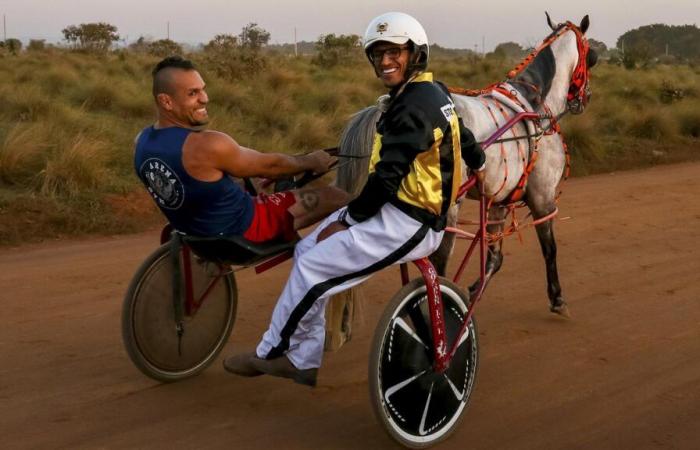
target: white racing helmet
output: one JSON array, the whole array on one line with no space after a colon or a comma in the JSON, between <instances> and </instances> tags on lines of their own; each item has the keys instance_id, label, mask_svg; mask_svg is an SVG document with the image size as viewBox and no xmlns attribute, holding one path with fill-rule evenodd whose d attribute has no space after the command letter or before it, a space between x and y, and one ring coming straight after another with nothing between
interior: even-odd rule
<instances>
[{"instance_id":1,"label":"white racing helmet","mask_svg":"<svg viewBox=\"0 0 700 450\"><path fill-rule=\"evenodd\" d=\"M413 56L409 70L412 73L418 71L422 71L427 68L429 53L429 45L426 33L420 23L414 18L407 14L399 12L388 12L376 17L370 22L364 35L363 43L365 52L371 62L370 50L373 45L379 42L388 42L401 45L410 41L414 47Z\"/></svg>"}]
</instances>

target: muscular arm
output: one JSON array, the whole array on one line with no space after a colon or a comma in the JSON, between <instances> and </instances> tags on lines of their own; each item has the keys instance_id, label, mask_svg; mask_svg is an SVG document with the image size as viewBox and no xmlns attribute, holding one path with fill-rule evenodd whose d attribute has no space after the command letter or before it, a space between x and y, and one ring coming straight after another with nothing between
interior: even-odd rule
<instances>
[{"instance_id":1,"label":"muscular arm","mask_svg":"<svg viewBox=\"0 0 700 450\"><path fill-rule=\"evenodd\" d=\"M220 171L236 177L263 177L273 179L296 174L309 170L322 172L327 169L329 162L325 162L316 152L308 155L292 156L279 153L262 153L240 145L229 136L223 133L212 131L193 133L189 136L185 146L183 160L188 171L193 176L200 179L220 178Z\"/></svg>"}]
</instances>

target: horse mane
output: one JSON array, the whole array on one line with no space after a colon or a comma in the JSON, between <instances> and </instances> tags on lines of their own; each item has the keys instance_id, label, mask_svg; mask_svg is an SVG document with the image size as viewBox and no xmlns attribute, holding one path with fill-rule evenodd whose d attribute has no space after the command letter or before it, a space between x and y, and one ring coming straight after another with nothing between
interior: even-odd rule
<instances>
[{"instance_id":1,"label":"horse mane","mask_svg":"<svg viewBox=\"0 0 700 450\"><path fill-rule=\"evenodd\" d=\"M543 102L550 90L556 70L556 62L551 47L548 46L540 52L521 74L516 77L513 83L518 91L524 96L533 107L535 107ZM528 87L533 85L537 87L537 91Z\"/></svg>"},{"instance_id":2,"label":"horse mane","mask_svg":"<svg viewBox=\"0 0 700 450\"><path fill-rule=\"evenodd\" d=\"M372 148L375 131L375 125L382 111L376 106L370 106L353 115L350 122L342 133L339 144L340 163L338 166L337 187L355 195L363 185L368 175L367 170L367 164L363 159L370 156L366 150ZM351 157L343 158L342 154Z\"/></svg>"}]
</instances>

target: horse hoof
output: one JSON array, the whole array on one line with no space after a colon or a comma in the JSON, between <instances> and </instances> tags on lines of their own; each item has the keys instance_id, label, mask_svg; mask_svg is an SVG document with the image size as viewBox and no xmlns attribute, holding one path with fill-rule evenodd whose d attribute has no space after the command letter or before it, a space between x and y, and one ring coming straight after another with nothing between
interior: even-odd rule
<instances>
[{"instance_id":1,"label":"horse hoof","mask_svg":"<svg viewBox=\"0 0 700 450\"><path fill-rule=\"evenodd\" d=\"M568 307L566 303L562 301L560 304L556 305L552 305L550 308L550 312L554 313L566 318L570 318L571 316Z\"/></svg>"}]
</instances>

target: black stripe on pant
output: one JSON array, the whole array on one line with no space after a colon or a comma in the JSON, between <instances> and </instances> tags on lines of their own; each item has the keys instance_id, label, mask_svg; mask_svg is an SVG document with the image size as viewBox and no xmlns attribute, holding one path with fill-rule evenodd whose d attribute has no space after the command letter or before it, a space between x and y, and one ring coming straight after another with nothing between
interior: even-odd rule
<instances>
[{"instance_id":1,"label":"black stripe on pant","mask_svg":"<svg viewBox=\"0 0 700 450\"><path fill-rule=\"evenodd\" d=\"M378 271L395 263L412 251L425 237L430 227L424 223L410 239L396 250L383 259L359 271L333 278L313 286L294 309L281 332L281 339L279 344L271 349L265 359L273 359L281 356L288 350L290 343L290 339L297 327L299 323L316 301L326 292L332 288L352 279L368 275Z\"/></svg>"}]
</instances>

